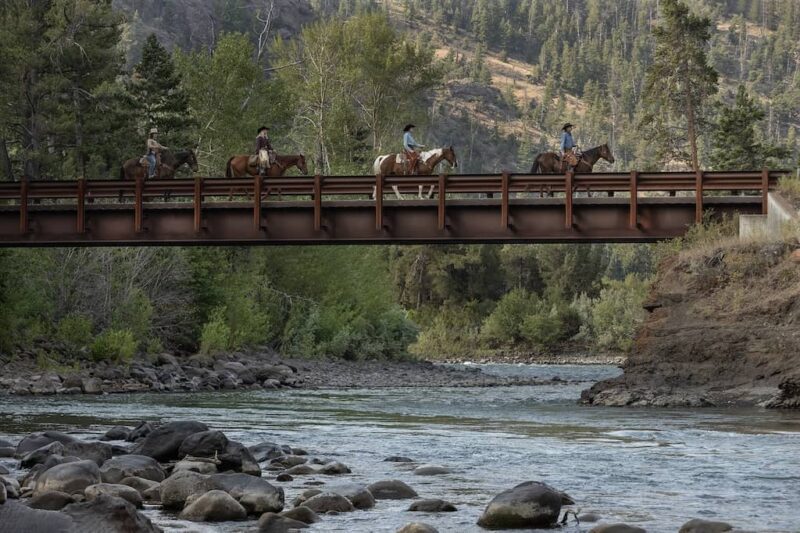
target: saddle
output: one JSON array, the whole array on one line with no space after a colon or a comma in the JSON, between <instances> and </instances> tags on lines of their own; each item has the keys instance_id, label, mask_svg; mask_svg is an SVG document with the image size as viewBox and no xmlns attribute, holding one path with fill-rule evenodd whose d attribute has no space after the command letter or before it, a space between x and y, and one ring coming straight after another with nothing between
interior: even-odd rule
<instances>
[{"instance_id":1,"label":"saddle","mask_svg":"<svg viewBox=\"0 0 800 533\"><path fill-rule=\"evenodd\" d=\"M276 163L276 153L273 151L262 150L257 154L250 155L248 159L248 166L257 166L260 164L265 166L263 167L268 167ZM263 152L268 152L265 158Z\"/></svg>"},{"instance_id":2,"label":"saddle","mask_svg":"<svg viewBox=\"0 0 800 533\"><path fill-rule=\"evenodd\" d=\"M568 168L575 168L579 163L581 158L574 152L568 152L562 155L556 154L556 158L560 163L561 171L565 173Z\"/></svg>"}]
</instances>

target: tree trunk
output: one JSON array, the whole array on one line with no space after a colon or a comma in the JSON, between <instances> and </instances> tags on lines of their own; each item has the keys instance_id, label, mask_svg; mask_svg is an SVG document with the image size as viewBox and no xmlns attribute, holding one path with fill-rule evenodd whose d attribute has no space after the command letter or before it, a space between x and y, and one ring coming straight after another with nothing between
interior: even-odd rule
<instances>
[{"instance_id":1,"label":"tree trunk","mask_svg":"<svg viewBox=\"0 0 800 533\"><path fill-rule=\"evenodd\" d=\"M5 176L9 181L13 181L14 177L13 174L13 170L10 158L8 152L7 147L7 143L6 139L0 139L0 168Z\"/></svg>"},{"instance_id":2,"label":"tree trunk","mask_svg":"<svg viewBox=\"0 0 800 533\"><path fill-rule=\"evenodd\" d=\"M77 87L73 91L73 102L75 110L75 134L76 156L76 169L79 175L78 178L86 178L85 166L86 168L85 157L83 146L82 114L80 101L80 97Z\"/></svg>"},{"instance_id":3,"label":"tree trunk","mask_svg":"<svg viewBox=\"0 0 800 533\"><path fill-rule=\"evenodd\" d=\"M686 99L686 107L688 131L688 135L690 143L692 163L693 170L696 172L700 171L698 152L696 126L696 120L695 111L691 97L691 95L687 94Z\"/></svg>"}]
</instances>

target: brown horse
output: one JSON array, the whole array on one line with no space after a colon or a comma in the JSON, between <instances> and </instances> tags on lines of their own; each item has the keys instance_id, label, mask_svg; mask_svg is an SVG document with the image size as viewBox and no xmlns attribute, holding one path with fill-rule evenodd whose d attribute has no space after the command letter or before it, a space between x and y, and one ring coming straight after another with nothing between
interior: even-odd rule
<instances>
[{"instance_id":1,"label":"brown horse","mask_svg":"<svg viewBox=\"0 0 800 533\"><path fill-rule=\"evenodd\" d=\"M187 149L179 151L174 154L168 150L161 151L161 166L157 174L159 179L170 179L174 178L176 170L185 164L194 172L198 172L198 163L194 150L187 148ZM124 179L133 180L140 176L143 180L147 178L147 167L141 162L142 158L132 158L124 162L120 170L120 179Z\"/></svg>"},{"instance_id":2,"label":"brown horse","mask_svg":"<svg viewBox=\"0 0 800 533\"><path fill-rule=\"evenodd\" d=\"M422 152L416 166L415 172L408 168L407 157L403 154L393 154L378 156L373 165L373 170L376 176L405 176L410 175L429 176L433 174L439 163L446 161L454 168L458 166L457 158L453 147L450 146ZM394 191L398 199L402 198L397 186L393 186ZM423 186L419 186L419 198L423 197ZM428 195L429 199L432 195L435 187L431 186Z\"/></svg>"},{"instance_id":3,"label":"brown horse","mask_svg":"<svg viewBox=\"0 0 800 533\"><path fill-rule=\"evenodd\" d=\"M581 156L574 170L575 173L591 173L595 164L602 158L613 164L615 159L607 143L603 145L584 151ZM554 152L545 152L536 157L530 172L532 174L562 174L566 172L567 168L566 164L559 155Z\"/></svg>"},{"instance_id":4,"label":"brown horse","mask_svg":"<svg viewBox=\"0 0 800 533\"><path fill-rule=\"evenodd\" d=\"M284 175L289 168L296 167L302 174L307 175L308 171L305 158L302 153L297 155L277 155L275 163L270 166L266 174L267 177L280 177ZM226 177L243 177L248 176L255 177L259 174L257 164L250 164L251 155L236 155L229 159L226 166Z\"/></svg>"}]
</instances>

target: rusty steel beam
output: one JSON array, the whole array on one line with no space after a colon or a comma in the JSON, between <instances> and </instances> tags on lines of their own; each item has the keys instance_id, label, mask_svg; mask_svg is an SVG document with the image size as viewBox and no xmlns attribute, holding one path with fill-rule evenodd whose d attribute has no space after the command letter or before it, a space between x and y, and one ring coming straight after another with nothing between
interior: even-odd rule
<instances>
[{"instance_id":1,"label":"rusty steel beam","mask_svg":"<svg viewBox=\"0 0 800 533\"><path fill-rule=\"evenodd\" d=\"M326 223L319 231L315 228L321 207L315 200L263 202L271 217L265 228L257 229L253 223L253 202L209 202L203 206L203 231L197 234L194 202L114 204L95 203L85 206L86 232L76 232L74 205L31 205L26 213L31 222L27 232L20 232L20 207L0 205L0 246L203 245L252 245L361 243L365 244L462 243L627 242L649 242L681 236L695 222L696 208L693 197L640 197L637 202L638 224L631 228L631 200L623 197L572 198L572 226L564 227L565 206L570 195L561 198L509 199L508 214L514 224L506 228L497 223L502 200L447 198L447 232L440 230L441 199L381 202L381 194L373 200L329 201L324 204ZM737 196L733 197L705 197L704 203L716 216L737 213L754 214L762 211L761 196ZM142 209L141 227L134 223L135 213Z\"/></svg>"}]
</instances>

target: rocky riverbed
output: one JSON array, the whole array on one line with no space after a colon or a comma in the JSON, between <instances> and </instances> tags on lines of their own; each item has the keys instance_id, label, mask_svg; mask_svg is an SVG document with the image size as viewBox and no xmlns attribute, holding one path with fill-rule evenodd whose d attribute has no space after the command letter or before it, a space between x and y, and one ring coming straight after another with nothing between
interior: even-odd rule
<instances>
[{"instance_id":1,"label":"rocky riverbed","mask_svg":"<svg viewBox=\"0 0 800 533\"><path fill-rule=\"evenodd\" d=\"M176 421L159 424L144 421L134 427L111 427L98 439L83 439L55 430L29 434L16 443L0 439L0 457L8 457L12 468L0 467L0 533L135 533L154 533L164 531L157 523L172 514L185 523L217 524L225 530L282 533L313 528L323 532L327 516L361 515L386 502L402 503L408 522L397 533L435 533L440 530L424 521L426 517L459 512L457 505L439 498L421 498L415 488L398 479L385 479L366 484L349 481L352 470L338 459L310 454L306 449L272 442L261 442L247 447L199 421ZM644 528L618 523L595 524L603 518L596 513L580 513L571 496L540 481L528 481L514 485L488 501L476 524L485 530L550 529L559 524L590 524L590 533L646 533ZM433 464L421 464L410 457L390 456L383 461L421 480L453 473L449 467ZM721 533L733 529L727 523L692 520L679 529L681 533ZM299 494L289 502L283 486L302 485Z\"/></svg>"},{"instance_id":2,"label":"rocky riverbed","mask_svg":"<svg viewBox=\"0 0 800 533\"><path fill-rule=\"evenodd\" d=\"M542 383L541 379L509 375L501 376L485 374L476 367L437 365L429 362L351 361L332 359L291 359L266 351L262 352L224 354L212 357L198 355L185 357L163 354L122 364L85 361L63 368L41 368L33 358L17 357L0 362L0 391L16 395L55 395L154 392L197 392L208 391L340 388L425 387L490 387Z\"/></svg>"}]
</instances>

